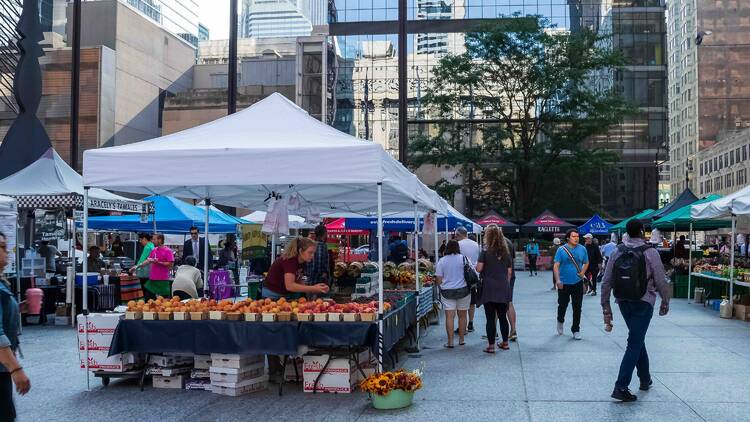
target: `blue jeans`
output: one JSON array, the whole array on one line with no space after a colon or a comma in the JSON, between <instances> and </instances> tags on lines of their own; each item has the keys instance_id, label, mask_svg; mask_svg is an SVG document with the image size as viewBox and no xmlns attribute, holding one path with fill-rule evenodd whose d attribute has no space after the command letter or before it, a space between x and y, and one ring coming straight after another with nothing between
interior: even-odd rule
<instances>
[{"instance_id":1,"label":"blue jeans","mask_svg":"<svg viewBox=\"0 0 750 422\"><path fill-rule=\"evenodd\" d=\"M633 370L637 368L637 374L642 384L646 384L650 381L649 360L645 344L645 338L653 313L653 307L650 303L643 301L620 301L619 306L622 315L629 330L626 350L622 360L616 385L617 388L628 388L632 378Z\"/></svg>"}]
</instances>

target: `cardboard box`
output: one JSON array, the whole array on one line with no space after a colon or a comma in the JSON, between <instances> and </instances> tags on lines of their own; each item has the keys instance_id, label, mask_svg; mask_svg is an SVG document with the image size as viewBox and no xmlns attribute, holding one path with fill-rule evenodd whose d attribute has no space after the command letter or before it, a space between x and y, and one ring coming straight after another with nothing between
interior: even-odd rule
<instances>
[{"instance_id":1,"label":"cardboard box","mask_svg":"<svg viewBox=\"0 0 750 422\"><path fill-rule=\"evenodd\" d=\"M143 320L157 320L158 318L158 313L156 312L148 311L144 311L142 316Z\"/></svg>"},{"instance_id":2,"label":"cardboard box","mask_svg":"<svg viewBox=\"0 0 750 422\"><path fill-rule=\"evenodd\" d=\"M226 313L222 311L210 311L209 314L209 319L214 320L225 320L226 318Z\"/></svg>"},{"instance_id":3,"label":"cardboard box","mask_svg":"<svg viewBox=\"0 0 750 422\"><path fill-rule=\"evenodd\" d=\"M233 368L238 369L255 364L264 362L264 355L247 355L225 354L211 354L211 362L212 367L223 368Z\"/></svg>"},{"instance_id":4,"label":"cardboard box","mask_svg":"<svg viewBox=\"0 0 750 422\"><path fill-rule=\"evenodd\" d=\"M140 359L135 355L131 353L120 354L108 357L108 351L89 351L89 370L94 371L125 372L136 364L140 362ZM85 368L85 351L81 351L79 354L80 368Z\"/></svg>"},{"instance_id":5,"label":"cardboard box","mask_svg":"<svg viewBox=\"0 0 750 422\"><path fill-rule=\"evenodd\" d=\"M190 374L190 378L195 379L200 379L210 381L210 373L209 369L195 369L195 368L191 370Z\"/></svg>"},{"instance_id":6,"label":"cardboard box","mask_svg":"<svg viewBox=\"0 0 750 422\"><path fill-rule=\"evenodd\" d=\"M90 335L92 333L113 335L120 320L124 318L124 313L93 313L88 315L88 331ZM77 329L78 333L84 333L84 325L85 319L83 315L79 314L76 319L77 323Z\"/></svg>"},{"instance_id":7,"label":"cardboard box","mask_svg":"<svg viewBox=\"0 0 750 422\"><path fill-rule=\"evenodd\" d=\"M235 397L267 389L268 385L268 376L265 375L261 377L244 381L238 386L234 387L230 387L219 385L211 384L211 390L213 393Z\"/></svg>"},{"instance_id":8,"label":"cardboard box","mask_svg":"<svg viewBox=\"0 0 750 422\"><path fill-rule=\"evenodd\" d=\"M185 365L189 365L193 363L193 357L183 356L168 355L149 355L149 364L162 367L173 367Z\"/></svg>"},{"instance_id":9,"label":"cardboard box","mask_svg":"<svg viewBox=\"0 0 750 422\"><path fill-rule=\"evenodd\" d=\"M211 391L211 385L210 381L206 378L206 379L192 377L185 383L185 390L198 390Z\"/></svg>"},{"instance_id":10,"label":"cardboard box","mask_svg":"<svg viewBox=\"0 0 750 422\"><path fill-rule=\"evenodd\" d=\"M170 377L182 374L189 374L192 369L190 366L183 366L170 368L166 368L155 366L149 366L146 370L146 375L155 375L167 377Z\"/></svg>"},{"instance_id":11,"label":"cardboard box","mask_svg":"<svg viewBox=\"0 0 750 422\"><path fill-rule=\"evenodd\" d=\"M204 369L208 370L211 366L211 356L209 355L195 355L194 358L194 368L197 369Z\"/></svg>"},{"instance_id":12,"label":"cardboard box","mask_svg":"<svg viewBox=\"0 0 750 422\"><path fill-rule=\"evenodd\" d=\"M210 378L212 383L218 382L221 383L238 383L245 380L257 378L263 376L265 373L265 363L258 363L239 369L231 368L211 367L209 371L210 373Z\"/></svg>"},{"instance_id":13,"label":"cardboard box","mask_svg":"<svg viewBox=\"0 0 750 422\"><path fill-rule=\"evenodd\" d=\"M185 383L186 379L184 375L167 376L163 376L155 375L153 378L153 388L172 389L182 389L185 387Z\"/></svg>"},{"instance_id":14,"label":"cardboard box","mask_svg":"<svg viewBox=\"0 0 750 422\"><path fill-rule=\"evenodd\" d=\"M286 365L285 370L284 379L287 381L297 382L303 380L303 358L295 358L289 360ZM294 371L296 367L296 372Z\"/></svg>"},{"instance_id":15,"label":"cardboard box","mask_svg":"<svg viewBox=\"0 0 750 422\"><path fill-rule=\"evenodd\" d=\"M97 351L108 352L110 348L113 337L112 335L106 335L93 333L88 335L88 349L91 351ZM80 352L85 350L86 341L85 334L78 334L78 346Z\"/></svg>"},{"instance_id":16,"label":"cardboard box","mask_svg":"<svg viewBox=\"0 0 750 422\"><path fill-rule=\"evenodd\" d=\"M750 305L736 304L734 306L734 318L744 321L750 321Z\"/></svg>"},{"instance_id":17,"label":"cardboard box","mask_svg":"<svg viewBox=\"0 0 750 422\"><path fill-rule=\"evenodd\" d=\"M59 305L56 307L55 316L64 317L68 316L68 309L67 305Z\"/></svg>"},{"instance_id":18,"label":"cardboard box","mask_svg":"<svg viewBox=\"0 0 750 422\"><path fill-rule=\"evenodd\" d=\"M356 385L362 378L354 363L345 358L336 358L331 360L319 380L315 391L319 392L338 393L350 393L356 390ZM305 355L303 365L303 392L313 392L316 380L320 374L323 367L328 359L328 355ZM368 365L370 357L369 350L359 354L360 364Z\"/></svg>"}]
</instances>

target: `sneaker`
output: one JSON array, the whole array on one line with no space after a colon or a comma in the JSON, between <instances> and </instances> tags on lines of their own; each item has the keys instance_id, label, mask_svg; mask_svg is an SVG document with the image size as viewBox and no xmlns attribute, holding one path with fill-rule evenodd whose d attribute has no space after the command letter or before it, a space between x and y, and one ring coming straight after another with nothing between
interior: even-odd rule
<instances>
[{"instance_id":1,"label":"sneaker","mask_svg":"<svg viewBox=\"0 0 750 422\"><path fill-rule=\"evenodd\" d=\"M576 340L582 340L582 336L581 336L580 332L573 332L573 338Z\"/></svg>"},{"instance_id":2,"label":"sneaker","mask_svg":"<svg viewBox=\"0 0 750 422\"><path fill-rule=\"evenodd\" d=\"M597 292L595 291L593 291L590 296L597 296Z\"/></svg>"},{"instance_id":3,"label":"sneaker","mask_svg":"<svg viewBox=\"0 0 750 422\"><path fill-rule=\"evenodd\" d=\"M474 332L474 327L473 322L470 322L468 323L467 332Z\"/></svg>"},{"instance_id":4,"label":"sneaker","mask_svg":"<svg viewBox=\"0 0 750 422\"><path fill-rule=\"evenodd\" d=\"M624 388L625 389L615 387L611 397L617 400L624 402L633 402L637 400L637 396L633 395L629 390L630 389Z\"/></svg>"},{"instance_id":5,"label":"sneaker","mask_svg":"<svg viewBox=\"0 0 750 422\"><path fill-rule=\"evenodd\" d=\"M648 391L651 387L653 384L653 380L651 379L649 379L648 383L645 383L641 382L640 385L639 389L642 391Z\"/></svg>"},{"instance_id":6,"label":"sneaker","mask_svg":"<svg viewBox=\"0 0 750 422\"><path fill-rule=\"evenodd\" d=\"M557 335L562 335L564 332L564 328L563 323L559 322L558 321L556 327Z\"/></svg>"}]
</instances>

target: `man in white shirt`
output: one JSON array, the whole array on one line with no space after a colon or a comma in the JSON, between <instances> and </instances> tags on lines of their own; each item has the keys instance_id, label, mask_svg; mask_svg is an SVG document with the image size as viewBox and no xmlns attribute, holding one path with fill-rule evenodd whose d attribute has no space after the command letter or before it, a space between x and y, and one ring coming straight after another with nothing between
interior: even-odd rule
<instances>
[{"instance_id":1,"label":"man in white shirt","mask_svg":"<svg viewBox=\"0 0 750 422\"><path fill-rule=\"evenodd\" d=\"M461 254L468 259L471 265L475 268L478 261L480 250L478 243L468 238L468 231L462 225L456 228L455 236L460 248ZM476 297L472 292L471 304L469 310L469 320L466 332L473 332L474 330L473 322L476 305Z\"/></svg>"}]
</instances>

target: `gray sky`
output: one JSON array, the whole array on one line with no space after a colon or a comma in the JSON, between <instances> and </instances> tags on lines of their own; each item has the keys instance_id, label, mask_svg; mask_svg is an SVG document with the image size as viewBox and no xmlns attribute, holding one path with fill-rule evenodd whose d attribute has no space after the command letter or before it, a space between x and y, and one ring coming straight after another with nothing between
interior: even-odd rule
<instances>
[{"instance_id":1,"label":"gray sky","mask_svg":"<svg viewBox=\"0 0 750 422\"><path fill-rule=\"evenodd\" d=\"M208 27L210 32L210 39L228 39L228 26L229 4L229 0L197 0L200 6L199 19L200 23Z\"/></svg>"}]
</instances>

